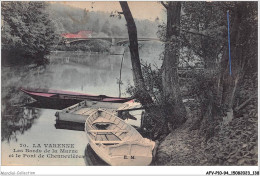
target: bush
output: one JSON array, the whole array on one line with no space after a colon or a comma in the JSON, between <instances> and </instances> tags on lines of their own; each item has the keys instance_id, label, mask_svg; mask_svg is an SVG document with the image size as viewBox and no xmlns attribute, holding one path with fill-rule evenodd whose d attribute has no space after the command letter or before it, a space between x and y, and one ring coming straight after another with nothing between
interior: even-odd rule
<instances>
[{"instance_id":1,"label":"bush","mask_svg":"<svg viewBox=\"0 0 260 176\"><path fill-rule=\"evenodd\" d=\"M34 63L38 65L44 64L47 60L46 56L50 53L51 48L53 44L57 43L58 39L58 35L55 34L54 26L49 18L48 14L44 11L47 5L45 2L3 2L2 5L3 28L2 29L2 65L17 64L27 64Z\"/></svg>"},{"instance_id":2,"label":"bush","mask_svg":"<svg viewBox=\"0 0 260 176\"><path fill-rule=\"evenodd\" d=\"M71 43L70 46L66 46L65 44L58 45L55 49L59 50L68 51L78 51L95 52L109 52L111 44L110 42L103 40L90 40L88 41L83 41L75 43Z\"/></svg>"}]
</instances>

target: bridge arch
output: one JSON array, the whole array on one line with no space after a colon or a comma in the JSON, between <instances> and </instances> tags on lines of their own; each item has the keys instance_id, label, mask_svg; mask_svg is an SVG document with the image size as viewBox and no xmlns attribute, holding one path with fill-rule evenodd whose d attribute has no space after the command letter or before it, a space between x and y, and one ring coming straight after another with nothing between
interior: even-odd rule
<instances>
[{"instance_id":1,"label":"bridge arch","mask_svg":"<svg viewBox=\"0 0 260 176\"><path fill-rule=\"evenodd\" d=\"M77 38L77 40L75 37L74 39L66 40L65 44L66 42L68 44L75 43L83 41L99 40L104 40L110 42L112 45L113 39L111 38L87 38L81 39Z\"/></svg>"},{"instance_id":2,"label":"bridge arch","mask_svg":"<svg viewBox=\"0 0 260 176\"><path fill-rule=\"evenodd\" d=\"M65 44L70 44L82 41L99 40L105 40L110 42L112 46L125 44L129 42L129 39L127 38L113 38L108 37L106 38L75 38L65 39ZM138 38L138 41L156 41L163 42L160 39L156 38Z\"/></svg>"}]
</instances>

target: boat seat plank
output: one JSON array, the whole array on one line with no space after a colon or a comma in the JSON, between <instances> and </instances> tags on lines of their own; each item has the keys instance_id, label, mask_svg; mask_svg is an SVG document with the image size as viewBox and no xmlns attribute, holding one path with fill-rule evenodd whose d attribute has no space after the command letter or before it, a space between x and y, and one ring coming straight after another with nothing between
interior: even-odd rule
<instances>
[{"instance_id":1,"label":"boat seat plank","mask_svg":"<svg viewBox=\"0 0 260 176\"><path fill-rule=\"evenodd\" d=\"M123 141L92 141L96 144L100 143L103 144L116 144L123 143Z\"/></svg>"},{"instance_id":2,"label":"boat seat plank","mask_svg":"<svg viewBox=\"0 0 260 176\"><path fill-rule=\"evenodd\" d=\"M113 123L105 118L101 117L99 119L98 117L95 121L92 122L93 124L98 123L102 123L100 122L105 123Z\"/></svg>"},{"instance_id":3,"label":"boat seat plank","mask_svg":"<svg viewBox=\"0 0 260 176\"><path fill-rule=\"evenodd\" d=\"M126 130L89 130L88 132L92 133L96 133L100 132L105 133L120 132L129 132Z\"/></svg>"}]
</instances>

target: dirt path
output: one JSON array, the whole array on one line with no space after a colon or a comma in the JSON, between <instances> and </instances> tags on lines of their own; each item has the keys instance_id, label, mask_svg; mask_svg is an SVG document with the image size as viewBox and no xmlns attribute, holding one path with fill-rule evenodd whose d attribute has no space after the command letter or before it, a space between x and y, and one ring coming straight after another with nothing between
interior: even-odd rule
<instances>
[{"instance_id":1,"label":"dirt path","mask_svg":"<svg viewBox=\"0 0 260 176\"><path fill-rule=\"evenodd\" d=\"M155 163L157 165L169 165L173 166L176 165L180 166L184 165L188 166L195 165L206 165L207 161L202 149L201 144L203 144L198 134L198 131L189 131L185 124L184 126L180 128L175 130L167 136L163 142L158 146L157 155L157 157Z\"/></svg>"}]
</instances>

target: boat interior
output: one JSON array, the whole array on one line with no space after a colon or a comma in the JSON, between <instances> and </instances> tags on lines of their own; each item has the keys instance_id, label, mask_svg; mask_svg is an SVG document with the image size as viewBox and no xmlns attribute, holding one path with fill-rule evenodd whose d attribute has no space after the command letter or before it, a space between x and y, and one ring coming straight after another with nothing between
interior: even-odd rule
<instances>
[{"instance_id":1,"label":"boat interior","mask_svg":"<svg viewBox=\"0 0 260 176\"><path fill-rule=\"evenodd\" d=\"M119 103L113 103L105 102L107 103L102 102L90 101L83 101L79 103L69 107L63 110L67 113L70 113L84 115L90 115L98 109L101 108L106 109L106 111L108 111L112 113L116 113L118 111L116 111L120 105L123 106Z\"/></svg>"},{"instance_id":2,"label":"boat interior","mask_svg":"<svg viewBox=\"0 0 260 176\"><path fill-rule=\"evenodd\" d=\"M112 114L108 112L100 110L97 110L97 111L90 115L88 119L86 120L85 129L88 133L93 142L97 144L112 145L121 143L126 141L141 140L143 139L141 135L132 127L124 122L124 121Z\"/></svg>"}]
</instances>

